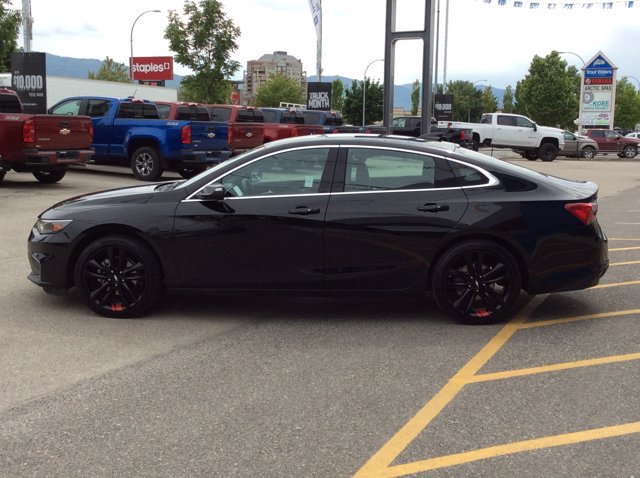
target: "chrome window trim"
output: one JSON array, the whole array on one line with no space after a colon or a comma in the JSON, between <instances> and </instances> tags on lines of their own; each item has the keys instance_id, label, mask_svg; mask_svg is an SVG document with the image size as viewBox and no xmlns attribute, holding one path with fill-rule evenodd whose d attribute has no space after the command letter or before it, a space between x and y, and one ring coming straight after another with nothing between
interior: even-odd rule
<instances>
[{"instance_id":1,"label":"chrome window trim","mask_svg":"<svg viewBox=\"0 0 640 478\"><path fill-rule=\"evenodd\" d=\"M500 184L500 181L492 174L487 171L483 168L464 161L439 154L394 147L369 145L345 144L320 145L296 147L272 152L254 159L218 176L180 202L201 202L205 200L193 197L199 194L205 187L217 182L223 177L234 172L243 167L273 155L299 150L326 148L352 148L386 150L420 155L433 157L448 161L454 162L476 170L488 179L488 183L478 185L438 188L396 189L375 190L367 191L349 191L322 193L316 193L262 196L260 195L224 198L227 200L237 200L261 198L261 199L272 198L297 197L341 195L366 194L395 193L404 193L424 191L441 191L461 189L474 189L486 187L492 187Z\"/></svg>"}]
</instances>

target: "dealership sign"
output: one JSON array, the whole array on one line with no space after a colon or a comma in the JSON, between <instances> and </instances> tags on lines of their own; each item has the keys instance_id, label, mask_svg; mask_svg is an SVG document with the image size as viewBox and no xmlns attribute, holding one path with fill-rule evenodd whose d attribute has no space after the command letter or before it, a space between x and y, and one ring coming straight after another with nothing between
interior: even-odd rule
<instances>
[{"instance_id":1,"label":"dealership sign","mask_svg":"<svg viewBox=\"0 0 640 478\"><path fill-rule=\"evenodd\" d=\"M132 79L146 81L169 80L173 80L173 57L135 57L131 59Z\"/></svg>"},{"instance_id":2,"label":"dealership sign","mask_svg":"<svg viewBox=\"0 0 640 478\"><path fill-rule=\"evenodd\" d=\"M588 127L601 126L613 128L614 124L616 75L617 69L607 57L602 52L598 52L582 69L581 95L580 102L580 127L584 126Z\"/></svg>"}]
</instances>

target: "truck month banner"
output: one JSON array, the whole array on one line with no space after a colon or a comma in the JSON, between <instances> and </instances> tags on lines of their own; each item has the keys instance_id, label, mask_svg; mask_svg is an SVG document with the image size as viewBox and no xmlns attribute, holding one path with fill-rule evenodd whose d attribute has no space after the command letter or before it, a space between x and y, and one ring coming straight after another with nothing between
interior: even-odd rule
<instances>
[{"instance_id":1,"label":"truck month banner","mask_svg":"<svg viewBox=\"0 0 640 478\"><path fill-rule=\"evenodd\" d=\"M22 103L24 112L34 114L41 114L46 113L47 106L46 89L46 57L44 52L15 52L11 54L12 86L18 94Z\"/></svg>"},{"instance_id":2,"label":"truck month banner","mask_svg":"<svg viewBox=\"0 0 640 478\"><path fill-rule=\"evenodd\" d=\"M332 84L325 82L308 82L307 109L312 110L322 110L327 111L331 110L331 94Z\"/></svg>"}]
</instances>

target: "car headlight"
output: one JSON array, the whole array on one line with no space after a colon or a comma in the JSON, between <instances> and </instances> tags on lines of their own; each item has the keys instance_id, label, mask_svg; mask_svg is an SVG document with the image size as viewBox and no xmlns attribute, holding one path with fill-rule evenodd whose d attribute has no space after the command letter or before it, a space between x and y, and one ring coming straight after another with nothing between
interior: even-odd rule
<instances>
[{"instance_id":1,"label":"car headlight","mask_svg":"<svg viewBox=\"0 0 640 478\"><path fill-rule=\"evenodd\" d=\"M73 221L71 220L54 220L38 219L35 225L40 234L55 234L63 229Z\"/></svg>"}]
</instances>

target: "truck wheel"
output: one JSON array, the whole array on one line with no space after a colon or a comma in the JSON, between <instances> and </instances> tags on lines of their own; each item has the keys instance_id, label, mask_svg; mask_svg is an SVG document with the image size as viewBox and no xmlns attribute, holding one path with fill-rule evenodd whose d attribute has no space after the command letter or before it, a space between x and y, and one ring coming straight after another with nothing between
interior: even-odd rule
<instances>
[{"instance_id":1,"label":"truck wheel","mask_svg":"<svg viewBox=\"0 0 640 478\"><path fill-rule=\"evenodd\" d=\"M0 171L0 182L1 184L5 176L6 172L2 171L1 173Z\"/></svg>"},{"instance_id":2,"label":"truck wheel","mask_svg":"<svg viewBox=\"0 0 640 478\"><path fill-rule=\"evenodd\" d=\"M539 147L537 152L539 157L542 161L549 162L554 160L557 156L558 152L558 148L554 145L550 143L544 143Z\"/></svg>"},{"instance_id":3,"label":"truck wheel","mask_svg":"<svg viewBox=\"0 0 640 478\"><path fill-rule=\"evenodd\" d=\"M596 156L595 148L594 148L590 146L586 146L582 151L581 153L581 157L585 159L592 159Z\"/></svg>"},{"instance_id":4,"label":"truck wheel","mask_svg":"<svg viewBox=\"0 0 640 478\"><path fill-rule=\"evenodd\" d=\"M539 157L537 151L525 151L524 156L527 160L534 161L538 159L539 159Z\"/></svg>"},{"instance_id":5,"label":"truck wheel","mask_svg":"<svg viewBox=\"0 0 640 478\"><path fill-rule=\"evenodd\" d=\"M472 147L473 151L479 151L479 145L480 147L478 140L474 139L472 141Z\"/></svg>"},{"instance_id":6,"label":"truck wheel","mask_svg":"<svg viewBox=\"0 0 640 478\"><path fill-rule=\"evenodd\" d=\"M163 170L160 157L156 149L151 147L143 146L134 151L131 161L131 168L134 175L137 179L145 181L156 181L161 177Z\"/></svg>"},{"instance_id":7,"label":"truck wheel","mask_svg":"<svg viewBox=\"0 0 640 478\"><path fill-rule=\"evenodd\" d=\"M51 184L59 182L66 174L66 169L60 169L56 170L37 170L32 172L33 176L40 182L46 184Z\"/></svg>"},{"instance_id":8,"label":"truck wheel","mask_svg":"<svg viewBox=\"0 0 640 478\"><path fill-rule=\"evenodd\" d=\"M631 145L630 145L623 147L622 153L622 157L624 157L630 159L634 158L637 154L638 151L636 147Z\"/></svg>"}]
</instances>

